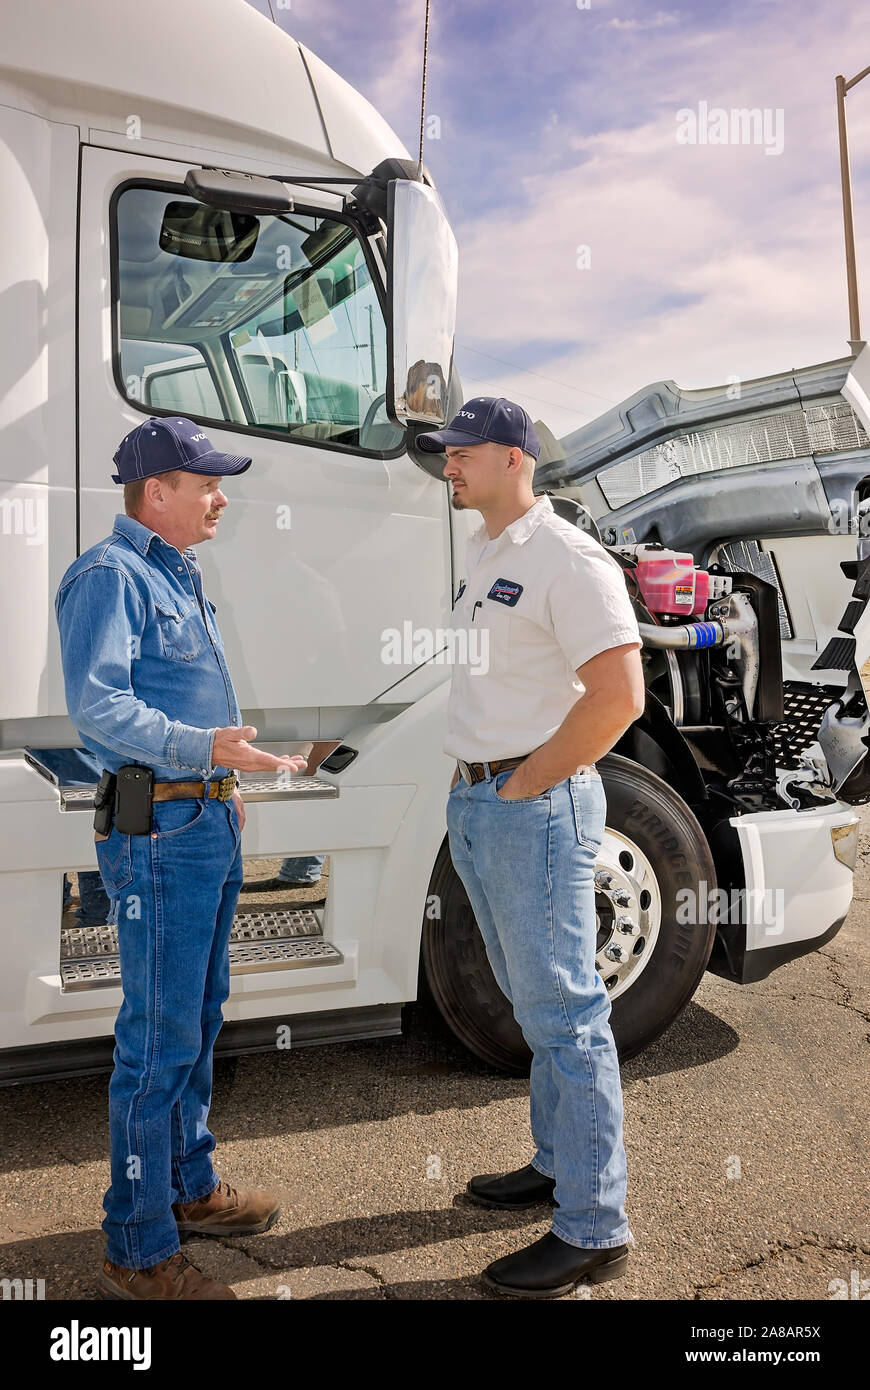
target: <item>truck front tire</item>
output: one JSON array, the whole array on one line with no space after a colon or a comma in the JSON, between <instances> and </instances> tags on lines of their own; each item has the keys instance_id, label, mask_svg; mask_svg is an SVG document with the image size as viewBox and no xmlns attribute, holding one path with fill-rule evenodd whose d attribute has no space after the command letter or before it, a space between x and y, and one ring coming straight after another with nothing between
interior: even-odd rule
<instances>
[{"instance_id":1,"label":"truck front tire","mask_svg":"<svg viewBox=\"0 0 870 1390\"><path fill-rule=\"evenodd\" d=\"M691 999L705 970L713 944L715 925L705 907L716 887L715 867L704 832L689 806L666 782L645 768L619 755L609 754L598 762L607 798L607 830L596 866L597 962L612 998L611 1025L621 1061L639 1053L665 1030ZM527 1074L532 1056L504 995L495 982L464 886L454 870L445 838L433 870L428 901L438 903L441 915L424 917L420 970L426 989L452 1034L482 1061L513 1074Z\"/></svg>"}]
</instances>

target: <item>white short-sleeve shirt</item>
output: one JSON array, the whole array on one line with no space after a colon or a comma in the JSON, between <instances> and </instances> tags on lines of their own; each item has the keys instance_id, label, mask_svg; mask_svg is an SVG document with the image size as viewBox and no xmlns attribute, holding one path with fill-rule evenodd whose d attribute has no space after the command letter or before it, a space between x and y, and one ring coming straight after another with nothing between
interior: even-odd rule
<instances>
[{"instance_id":1,"label":"white short-sleeve shirt","mask_svg":"<svg viewBox=\"0 0 870 1390\"><path fill-rule=\"evenodd\" d=\"M643 646L621 567L598 540L557 514L545 494L522 516L508 526L492 544L484 523L468 537L464 581L452 613L452 629L467 633L463 660L454 657L444 752L467 761L486 761L528 754L552 737L584 690L575 670L604 650L629 643Z\"/></svg>"}]
</instances>

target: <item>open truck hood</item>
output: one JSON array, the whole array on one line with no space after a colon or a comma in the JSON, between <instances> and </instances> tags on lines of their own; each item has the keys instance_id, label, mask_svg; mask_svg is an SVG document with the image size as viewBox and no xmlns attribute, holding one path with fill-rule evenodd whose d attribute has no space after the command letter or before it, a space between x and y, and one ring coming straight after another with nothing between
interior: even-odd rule
<instances>
[{"instance_id":1,"label":"open truck hood","mask_svg":"<svg viewBox=\"0 0 870 1390\"><path fill-rule=\"evenodd\" d=\"M809 697L815 737L830 771L832 789L845 799L870 800L870 779L859 773L867 757L870 722L870 361L866 347L859 355L748 381L701 390L683 390L670 380L652 384L559 441L549 438L535 477L536 487L565 490L590 508L606 545L656 541L679 551L691 551L699 567L715 562L736 570L749 570L778 589L786 711L802 700L804 721Z\"/></svg>"}]
</instances>

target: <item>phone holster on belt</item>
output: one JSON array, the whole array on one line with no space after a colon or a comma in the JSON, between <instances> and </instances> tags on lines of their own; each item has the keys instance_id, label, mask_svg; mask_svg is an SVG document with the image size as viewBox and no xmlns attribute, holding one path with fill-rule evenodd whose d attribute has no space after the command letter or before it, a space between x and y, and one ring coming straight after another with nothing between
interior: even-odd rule
<instances>
[{"instance_id":1,"label":"phone holster on belt","mask_svg":"<svg viewBox=\"0 0 870 1390\"><path fill-rule=\"evenodd\" d=\"M94 832L100 838L107 838L111 830L114 811L116 780L116 775L104 769L99 782L94 797Z\"/></svg>"}]
</instances>

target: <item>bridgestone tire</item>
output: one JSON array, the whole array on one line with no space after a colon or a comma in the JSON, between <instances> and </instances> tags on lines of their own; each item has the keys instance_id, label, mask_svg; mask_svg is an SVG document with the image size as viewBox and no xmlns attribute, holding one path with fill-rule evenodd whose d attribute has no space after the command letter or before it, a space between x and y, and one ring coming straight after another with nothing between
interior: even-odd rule
<instances>
[{"instance_id":1,"label":"bridgestone tire","mask_svg":"<svg viewBox=\"0 0 870 1390\"><path fill-rule=\"evenodd\" d=\"M636 977L627 980L613 1000L610 1021L621 1061L641 1052L667 1029L694 995L707 964L715 935L715 923L680 922L681 888L710 893L716 888L715 866L704 832L690 808L668 784L641 765L613 753L598 761L607 797L607 832L618 832L644 856L654 875L662 907L653 948ZM532 1057L507 1000L495 982L465 889L453 866L445 839L434 867L428 894L440 900L440 917L424 917L421 951L421 976L424 987L453 1035L479 1059L510 1074L527 1074ZM610 856L623 842L604 840ZM607 966L598 970L607 979Z\"/></svg>"}]
</instances>

